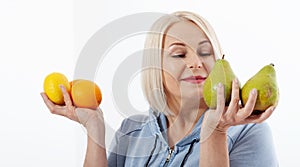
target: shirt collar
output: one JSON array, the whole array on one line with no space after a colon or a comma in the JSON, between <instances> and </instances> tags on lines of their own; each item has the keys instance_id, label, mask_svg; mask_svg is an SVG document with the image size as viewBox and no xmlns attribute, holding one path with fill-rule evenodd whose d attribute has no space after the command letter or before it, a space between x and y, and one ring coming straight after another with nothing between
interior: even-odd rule
<instances>
[{"instance_id":1,"label":"shirt collar","mask_svg":"<svg viewBox=\"0 0 300 167\"><path fill-rule=\"evenodd\" d=\"M159 134L161 134L166 143L167 143L167 119L164 113L160 112L150 109L149 112L150 118L150 122L151 130L154 135ZM204 112L198 121L190 134L186 136L177 143L176 146L183 146L191 143L194 139L198 140L200 139L200 135L201 127L203 119L205 112Z\"/></svg>"}]
</instances>

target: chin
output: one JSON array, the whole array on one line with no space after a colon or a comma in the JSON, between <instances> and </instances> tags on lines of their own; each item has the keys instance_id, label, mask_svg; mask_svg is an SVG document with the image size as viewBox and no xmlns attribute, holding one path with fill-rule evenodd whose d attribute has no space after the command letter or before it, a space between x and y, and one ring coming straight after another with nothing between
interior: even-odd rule
<instances>
[{"instance_id":1,"label":"chin","mask_svg":"<svg viewBox=\"0 0 300 167\"><path fill-rule=\"evenodd\" d=\"M203 99L202 92L196 91L191 92L193 91L189 92L183 92L182 94L182 98L193 100L199 100Z\"/></svg>"},{"instance_id":2,"label":"chin","mask_svg":"<svg viewBox=\"0 0 300 167\"><path fill-rule=\"evenodd\" d=\"M181 90L182 97L194 97L203 98L203 91L202 86L192 85L185 85L187 86L183 86L182 85Z\"/></svg>"}]
</instances>

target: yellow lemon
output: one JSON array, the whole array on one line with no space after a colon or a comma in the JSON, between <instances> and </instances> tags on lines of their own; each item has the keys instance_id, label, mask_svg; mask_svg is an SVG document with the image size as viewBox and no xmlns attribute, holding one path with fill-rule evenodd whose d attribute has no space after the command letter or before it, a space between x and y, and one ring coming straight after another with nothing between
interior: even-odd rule
<instances>
[{"instance_id":1,"label":"yellow lemon","mask_svg":"<svg viewBox=\"0 0 300 167\"><path fill-rule=\"evenodd\" d=\"M95 82L88 80L80 79L78 79L71 82L70 81L71 87L71 95L73 102L75 106L85 108L96 109L100 104L102 99L102 95L101 91L99 87Z\"/></svg>"},{"instance_id":2,"label":"yellow lemon","mask_svg":"<svg viewBox=\"0 0 300 167\"><path fill-rule=\"evenodd\" d=\"M56 72L54 72L47 75L44 80L44 91L50 100L54 103L59 105L63 105L64 104L64 100L62 92L60 88L59 89L59 85L64 85L68 92L70 92L70 84L66 76L63 74Z\"/></svg>"}]
</instances>

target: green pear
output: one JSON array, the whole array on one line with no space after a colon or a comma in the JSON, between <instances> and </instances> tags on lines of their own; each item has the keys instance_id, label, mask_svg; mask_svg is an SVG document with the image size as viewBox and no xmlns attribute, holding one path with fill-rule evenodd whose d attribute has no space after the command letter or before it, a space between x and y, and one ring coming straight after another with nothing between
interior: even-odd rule
<instances>
[{"instance_id":1,"label":"green pear","mask_svg":"<svg viewBox=\"0 0 300 167\"><path fill-rule=\"evenodd\" d=\"M215 63L212 69L204 83L203 88L203 94L204 100L208 107L214 109L216 108L217 104L217 88L219 83L222 83L224 87L224 91L225 95L224 95L226 103L226 105L228 105L230 101L231 97L232 86L232 82L236 77L228 61L224 59L224 54L222 58L223 59L218 59Z\"/></svg>"},{"instance_id":2,"label":"green pear","mask_svg":"<svg viewBox=\"0 0 300 167\"><path fill-rule=\"evenodd\" d=\"M258 93L257 96L256 103L254 108L254 112L259 113L264 111L269 107L278 103L279 97L279 90L277 84L276 78L276 74L273 63L268 65L266 65L247 81L242 88L241 93L241 99L242 105L245 105L248 99L250 91L254 88L256 88Z\"/></svg>"}]
</instances>

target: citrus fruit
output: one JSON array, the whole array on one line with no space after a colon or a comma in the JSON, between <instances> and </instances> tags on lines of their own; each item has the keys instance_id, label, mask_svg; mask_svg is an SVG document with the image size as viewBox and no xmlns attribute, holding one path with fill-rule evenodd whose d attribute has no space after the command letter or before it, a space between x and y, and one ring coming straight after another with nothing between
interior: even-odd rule
<instances>
[{"instance_id":1,"label":"citrus fruit","mask_svg":"<svg viewBox=\"0 0 300 167\"><path fill-rule=\"evenodd\" d=\"M70 91L70 86L69 82L67 78L64 74L56 72L54 72L47 75L44 80L44 91L50 100L54 103L59 105L63 105L64 104L64 100L62 92L59 86L59 85L63 85L67 90L69 93Z\"/></svg>"},{"instance_id":2,"label":"citrus fruit","mask_svg":"<svg viewBox=\"0 0 300 167\"><path fill-rule=\"evenodd\" d=\"M100 105L102 98L102 96L101 91L99 87L95 82L88 80L80 79L78 79L73 81L69 84L73 85L71 87L71 95L73 102L73 104L77 107L94 109L98 109L96 108Z\"/></svg>"}]
</instances>

